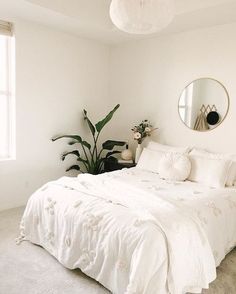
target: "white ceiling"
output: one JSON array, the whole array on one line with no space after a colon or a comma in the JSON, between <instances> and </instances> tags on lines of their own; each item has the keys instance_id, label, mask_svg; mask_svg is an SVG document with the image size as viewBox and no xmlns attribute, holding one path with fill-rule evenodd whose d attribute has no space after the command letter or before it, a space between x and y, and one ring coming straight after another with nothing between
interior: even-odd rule
<instances>
[{"instance_id":1,"label":"white ceiling","mask_svg":"<svg viewBox=\"0 0 236 294\"><path fill-rule=\"evenodd\" d=\"M147 38L147 36L139 36L126 34L121 32L114 27L109 17L109 7L111 0L0 0L0 18L5 19L14 20L14 18L19 18L29 20L49 26L84 37L99 40L108 43L118 43L136 39ZM176 14L172 23L165 30L154 35L160 35L173 33L211 26L236 22L236 0L175 0L176 4Z\"/></svg>"}]
</instances>

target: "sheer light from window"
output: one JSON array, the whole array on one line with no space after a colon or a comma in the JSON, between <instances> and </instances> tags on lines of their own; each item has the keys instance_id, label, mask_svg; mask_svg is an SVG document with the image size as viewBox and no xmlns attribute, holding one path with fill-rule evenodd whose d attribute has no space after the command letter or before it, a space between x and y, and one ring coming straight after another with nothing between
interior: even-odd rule
<instances>
[{"instance_id":1,"label":"sheer light from window","mask_svg":"<svg viewBox=\"0 0 236 294\"><path fill-rule=\"evenodd\" d=\"M15 107L14 86L14 38L12 35L12 27L10 23L2 21L0 21L0 160L11 159L15 158Z\"/></svg>"}]
</instances>

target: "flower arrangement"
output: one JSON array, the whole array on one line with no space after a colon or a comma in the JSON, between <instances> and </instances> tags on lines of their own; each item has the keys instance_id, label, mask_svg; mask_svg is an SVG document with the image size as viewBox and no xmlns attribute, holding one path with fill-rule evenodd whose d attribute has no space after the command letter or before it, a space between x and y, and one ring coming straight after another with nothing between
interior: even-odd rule
<instances>
[{"instance_id":1,"label":"flower arrangement","mask_svg":"<svg viewBox=\"0 0 236 294\"><path fill-rule=\"evenodd\" d=\"M134 140L137 140L139 145L140 144L141 144L146 137L151 136L151 133L157 128L154 128L148 120L144 120L138 125L133 127L132 130L134 134L133 133Z\"/></svg>"}]
</instances>

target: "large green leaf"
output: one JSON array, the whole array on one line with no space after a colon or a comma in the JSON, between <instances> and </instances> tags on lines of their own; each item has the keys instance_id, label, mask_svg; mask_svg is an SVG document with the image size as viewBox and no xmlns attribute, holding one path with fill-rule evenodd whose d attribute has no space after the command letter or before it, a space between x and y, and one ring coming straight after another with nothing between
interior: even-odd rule
<instances>
[{"instance_id":1,"label":"large green leaf","mask_svg":"<svg viewBox=\"0 0 236 294\"><path fill-rule=\"evenodd\" d=\"M68 155L73 155L77 156L77 161L80 162L82 162L85 166L87 170L87 168L89 163L88 160L86 160L80 157L80 154L78 150L74 150L74 151L64 153L61 157L61 158L63 162Z\"/></svg>"},{"instance_id":2,"label":"large green leaf","mask_svg":"<svg viewBox=\"0 0 236 294\"><path fill-rule=\"evenodd\" d=\"M82 141L82 138L80 136L76 135L63 135L61 136L60 136L53 138L52 139L53 142L60 139L65 138L69 138L75 140L79 143L83 142Z\"/></svg>"},{"instance_id":3,"label":"large green leaf","mask_svg":"<svg viewBox=\"0 0 236 294\"><path fill-rule=\"evenodd\" d=\"M62 154L61 158L63 162L65 160L66 156L70 155L74 155L78 157L80 157L80 154L78 150L74 150L74 151L67 152Z\"/></svg>"},{"instance_id":4,"label":"large green leaf","mask_svg":"<svg viewBox=\"0 0 236 294\"><path fill-rule=\"evenodd\" d=\"M90 120L87 115L87 111L85 110L83 110L84 114L84 121L85 119L87 123L93 136L95 135L95 131L96 131L94 126Z\"/></svg>"},{"instance_id":5,"label":"large green leaf","mask_svg":"<svg viewBox=\"0 0 236 294\"><path fill-rule=\"evenodd\" d=\"M87 161L89 160L86 160L80 157L79 158L78 156L77 161L84 163L85 163L86 166L88 166L86 164L90 163Z\"/></svg>"},{"instance_id":6,"label":"large green leaf","mask_svg":"<svg viewBox=\"0 0 236 294\"><path fill-rule=\"evenodd\" d=\"M74 165L70 167L65 171L67 172L71 170L75 170L80 171L80 169L79 165Z\"/></svg>"},{"instance_id":7,"label":"large green leaf","mask_svg":"<svg viewBox=\"0 0 236 294\"><path fill-rule=\"evenodd\" d=\"M69 138L74 140L76 141L71 141L67 144L72 145L78 143L82 144L83 145L89 149L91 149L91 145L86 141L82 140L82 138L78 135L61 135L63 136L59 136L52 139L53 142L60 139L65 138Z\"/></svg>"},{"instance_id":8,"label":"large green leaf","mask_svg":"<svg viewBox=\"0 0 236 294\"><path fill-rule=\"evenodd\" d=\"M83 141L80 143L89 149L91 149L91 145L86 141Z\"/></svg>"},{"instance_id":9,"label":"large green leaf","mask_svg":"<svg viewBox=\"0 0 236 294\"><path fill-rule=\"evenodd\" d=\"M71 141L67 143L69 144L67 145L74 145L79 143L76 141Z\"/></svg>"},{"instance_id":10,"label":"large green leaf","mask_svg":"<svg viewBox=\"0 0 236 294\"><path fill-rule=\"evenodd\" d=\"M120 151L111 151L113 152L109 152L106 154L106 158L107 158L115 154L118 154L122 152Z\"/></svg>"},{"instance_id":11,"label":"large green leaf","mask_svg":"<svg viewBox=\"0 0 236 294\"><path fill-rule=\"evenodd\" d=\"M95 126L98 133L100 133L104 126L112 119L113 115L115 112L120 106L118 103L111 112L102 120L98 122Z\"/></svg>"},{"instance_id":12,"label":"large green leaf","mask_svg":"<svg viewBox=\"0 0 236 294\"><path fill-rule=\"evenodd\" d=\"M123 141L108 140L106 141L102 144L103 149L107 150L111 150L116 146L123 146L127 143Z\"/></svg>"}]
</instances>

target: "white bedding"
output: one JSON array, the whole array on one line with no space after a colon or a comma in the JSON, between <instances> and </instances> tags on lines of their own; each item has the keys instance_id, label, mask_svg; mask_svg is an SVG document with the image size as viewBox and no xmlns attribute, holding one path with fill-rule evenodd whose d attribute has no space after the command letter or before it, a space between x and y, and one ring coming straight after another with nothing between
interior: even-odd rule
<instances>
[{"instance_id":1,"label":"white bedding","mask_svg":"<svg viewBox=\"0 0 236 294\"><path fill-rule=\"evenodd\" d=\"M132 168L96 176L85 174L75 178L64 177L56 181L48 183L32 195L25 210L21 224L21 234L19 241L28 240L45 248L65 266L70 269L79 268L89 276L97 280L113 293L122 294L180 294L189 292L198 293L216 278L216 268L225 256L236 244L236 188L213 189L199 184L188 182L170 182L161 180L157 174L143 171L137 168Z\"/></svg>"}]
</instances>

